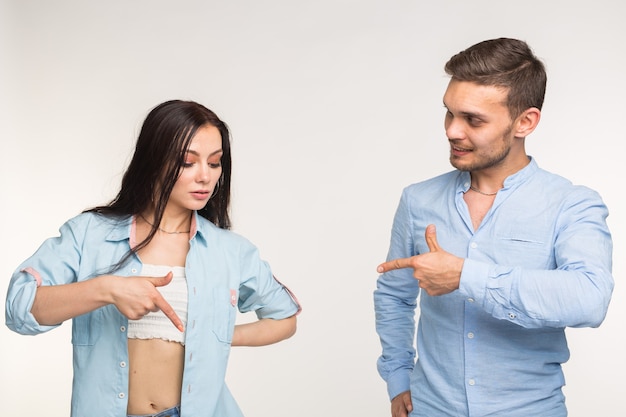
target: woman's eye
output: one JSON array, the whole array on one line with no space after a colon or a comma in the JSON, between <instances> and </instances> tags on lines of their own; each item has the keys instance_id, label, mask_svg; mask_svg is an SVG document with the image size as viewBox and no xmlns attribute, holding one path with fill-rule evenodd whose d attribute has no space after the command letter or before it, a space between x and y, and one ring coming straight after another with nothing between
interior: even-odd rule
<instances>
[{"instance_id":1,"label":"woman's eye","mask_svg":"<svg viewBox=\"0 0 626 417\"><path fill-rule=\"evenodd\" d=\"M182 166L185 168L188 168L192 166L194 164L191 162L184 162Z\"/></svg>"},{"instance_id":2,"label":"woman's eye","mask_svg":"<svg viewBox=\"0 0 626 417\"><path fill-rule=\"evenodd\" d=\"M212 168L216 169L221 167L221 162L216 162L218 163L209 163L209 166Z\"/></svg>"}]
</instances>

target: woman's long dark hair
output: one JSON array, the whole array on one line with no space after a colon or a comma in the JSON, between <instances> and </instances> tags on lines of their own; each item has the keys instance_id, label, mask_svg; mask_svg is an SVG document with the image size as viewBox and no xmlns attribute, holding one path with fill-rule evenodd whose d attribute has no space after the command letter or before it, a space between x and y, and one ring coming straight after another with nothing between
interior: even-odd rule
<instances>
[{"instance_id":1,"label":"woman's long dark hair","mask_svg":"<svg viewBox=\"0 0 626 417\"><path fill-rule=\"evenodd\" d=\"M231 174L231 155L229 130L226 124L213 112L202 105L192 101L173 100L162 103L150 111L145 120L140 132L132 159L123 177L120 192L109 204L92 208L84 212L92 212L119 219L134 215L139 215L150 208L154 208L154 223L148 236L128 253L113 269L116 269L127 261L131 255L147 245L156 233L172 190L181 172L190 143L197 130L206 125L211 125L217 128L221 134L223 154L221 158L222 172L213 195L202 209L197 212L220 228L227 229L231 227L229 213Z\"/></svg>"}]
</instances>

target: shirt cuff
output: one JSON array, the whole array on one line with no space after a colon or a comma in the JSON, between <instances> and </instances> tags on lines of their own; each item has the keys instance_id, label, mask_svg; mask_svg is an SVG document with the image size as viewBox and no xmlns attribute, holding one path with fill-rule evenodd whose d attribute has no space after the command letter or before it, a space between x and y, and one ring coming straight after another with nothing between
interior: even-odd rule
<instances>
[{"instance_id":1,"label":"shirt cuff","mask_svg":"<svg viewBox=\"0 0 626 417\"><path fill-rule=\"evenodd\" d=\"M387 389L390 401L391 400L403 392L410 391L410 371L405 369L401 369L390 375L387 379Z\"/></svg>"},{"instance_id":2,"label":"shirt cuff","mask_svg":"<svg viewBox=\"0 0 626 417\"><path fill-rule=\"evenodd\" d=\"M483 300L485 296L488 277L489 279L490 268L489 264L466 258L463 265L459 287L460 292L465 295L476 300Z\"/></svg>"}]
</instances>

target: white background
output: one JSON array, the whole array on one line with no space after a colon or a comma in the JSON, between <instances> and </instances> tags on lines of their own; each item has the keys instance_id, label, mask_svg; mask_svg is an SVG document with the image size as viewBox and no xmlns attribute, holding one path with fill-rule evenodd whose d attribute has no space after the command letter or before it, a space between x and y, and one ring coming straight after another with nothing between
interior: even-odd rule
<instances>
[{"instance_id":1,"label":"white background","mask_svg":"<svg viewBox=\"0 0 626 417\"><path fill-rule=\"evenodd\" d=\"M393 214L403 186L449 171L447 142L444 135L442 98L447 82L442 66L451 55L481 40L504 36L525 39L546 63L549 81L542 122L527 141L527 149L542 167L600 191L610 210L609 224L614 236L614 271L616 288L607 319L599 329L568 329L572 358L565 367L570 416L622 416L626 367L623 338L626 291L623 286L626 212L623 191L626 130L626 47L625 5L620 0L436 1L351 0L183 1L143 0L71 1L0 0L0 232L2 236L0 298L4 298L11 271L67 220L85 208L109 201L116 193L141 123L151 107L171 98L194 99L210 107L231 126L234 161L233 211L234 229L257 244L279 278L297 294L304 307L296 337L278 345L254 349L233 349L227 380L246 416L388 416L386 390L375 370L380 349L374 329L372 294L377 276L375 266L385 258ZM0 402L4 414L19 416L69 416L71 377L70 322L55 331L35 337L23 337L0 327Z\"/></svg>"}]
</instances>

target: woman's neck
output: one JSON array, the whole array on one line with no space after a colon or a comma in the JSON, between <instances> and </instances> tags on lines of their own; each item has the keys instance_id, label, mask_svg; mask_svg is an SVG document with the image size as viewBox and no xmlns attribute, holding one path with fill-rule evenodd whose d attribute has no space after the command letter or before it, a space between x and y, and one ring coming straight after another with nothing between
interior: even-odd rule
<instances>
[{"instance_id":1,"label":"woman's neck","mask_svg":"<svg viewBox=\"0 0 626 417\"><path fill-rule=\"evenodd\" d=\"M190 232L192 211L188 211L174 215L166 211L157 226L159 231L168 234L184 234ZM140 218L153 228L156 225L155 212L153 211L141 213Z\"/></svg>"}]
</instances>

